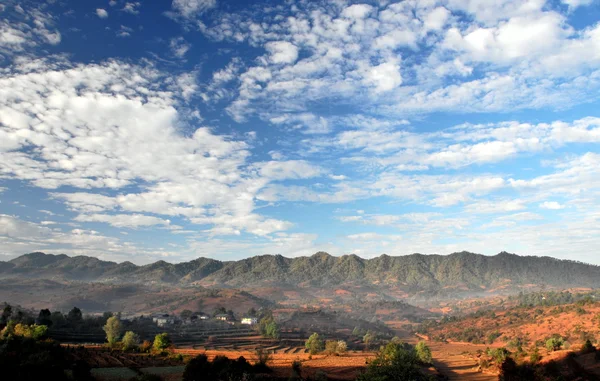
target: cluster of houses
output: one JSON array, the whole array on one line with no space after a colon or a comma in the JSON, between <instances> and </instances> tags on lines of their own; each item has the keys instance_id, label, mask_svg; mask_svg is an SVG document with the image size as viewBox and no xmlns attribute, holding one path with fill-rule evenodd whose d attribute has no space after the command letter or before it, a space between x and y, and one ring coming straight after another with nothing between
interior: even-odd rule
<instances>
[{"instance_id":1,"label":"cluster of houses","mask_svg":"<svg viewBox=\"0 0 600 381\"><path fill-rule=\"evenodd\" d=\"M192 325L200 323L204 321L211 320L210 316L202 313L194 314L189 317L184 319L176 316L164 313L162 314L156 314L152 316L152 320L159 327L164 327L176 325ZM235 322L231 315L225 314L218 314L214 316L214 320L226 322L233 325ZM255 317L243 317L240 322L241 324L248 325L254 325L258 323L258 319Z\"/></svg>"}]
</instances>

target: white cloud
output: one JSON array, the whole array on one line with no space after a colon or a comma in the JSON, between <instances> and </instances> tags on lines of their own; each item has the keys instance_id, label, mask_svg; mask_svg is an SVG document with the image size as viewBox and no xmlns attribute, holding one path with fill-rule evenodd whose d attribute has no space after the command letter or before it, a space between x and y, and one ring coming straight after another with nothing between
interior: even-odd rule
<instances>
[{"instance_id":1,"label":"white cloud","mask_svg":"<svg viewBox=\"0 0 600 381\"><path fill-rule=\"evenodd\" d=\"M298 48L294 45L286 41L277 41L273 42L270 42L265 45L265 47L270 54L269 60L276 64L289 64L293 63L297 60L298 56Z\"/></svg>"},{"instance_id":2,"label":"white cloud","mask_svg":"<svg viewBox=\"0 0 600 381\"><path fill-rule=\"evenodd\" d=\"M173 55L178 58L183 58L187 52L188 52L191 47L191 45L185 41L186 40L182 37L178 37L176 38L172 38L169 43L169 46Z\"/></svg>"},{"instance_id":3,"label":"white cloud","mask_svg":"<svg viewBox=\"0 0 600 381\"><path fill-rule=\"evenodd\" d=\"M365 71L363 75L363 82L369 87L373 87L374 92L378 93L382 92L386 92L394 89L402 84L402 77L400 73L400 66L398 61L394 59L391 59L376 66L359 69Z\"/></svg>"},{"instance_id":4,"label":"white cloud","mask_svg":"<svg viewBox=\"0 0 600 381\"><path fill-rule=\"evenodd\" d=\"M74 220L81 222L101 222L109 224L116 227L121 227L134 228L159 225L170 225L170 221L152 216L137 214L118 214L114 215L102 214L93 214L89 215L83 214L76 217Z\"/></svg>"},{"instance_id":5,"label":"white cloud","mask_svg":"<svg viewBox=\"0 0 600 381\"><path fill-rule=\"evenodd\" d=\"M96 13L98 17L103 19L108 18L108 13L105 9L99 8L97 8L96 11Z\"/></svg>"},{"instance_id":6,"label":"white cloud","mask_svg":"<svg viewBox=\"0 0 600 381\"><path fill-rule=\"evenodd\" d=\"M122 10L124 12L136 15L139 14L139 8L141 7L141 3L139 2L126 2Z\"/></svg>"},{"instance_id":7,"label":"white cloud","mask_svg":"<svg viewBox=\"0 0 600 381\"><path fill-rule=\"evenodd\" d=\"M573 9L582 6L587 6L592 4L594 0L561 0L561 2L569 6L569 7Z\"/></svg>"},{"instance_id":8,"label":"white cloud","mask_svg":"<svg viewBox=\"0 0 600 381\"><path fill-rule=\"evenodd\" d=\"M173 0L172 5L172 9L180 15L185 18L191 18L201 14L217 6L217 0Z\"/></svg>"},{"instance_id":9,"label":"white cloud","mask_svg":"<svg viewBox=\"0 0 600 381\"><path fill-rule=\"evenodd\" d=\"M555 201L546 201L541 204L540 203L540 208L544 209L555 210L563 209L565 207L559 203Z\"/></svg>"}]
</instances>

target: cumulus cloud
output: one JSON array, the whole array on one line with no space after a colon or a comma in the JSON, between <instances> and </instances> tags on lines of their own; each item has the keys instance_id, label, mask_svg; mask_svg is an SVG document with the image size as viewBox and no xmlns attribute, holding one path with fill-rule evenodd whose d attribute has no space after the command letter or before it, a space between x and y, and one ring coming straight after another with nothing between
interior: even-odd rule
<instances>
[{"instance_id":1,"label":"cumulus cloud","mask_svg":"<svg viewBox=\"0 0 600 381\"><path fill-rule=\"evenodd\" d=\"M98 17L103 19L108 18L108 13L105 9L99 8L96 9L96 14Z\"/></svg>"},{"instance_id":2,"label":"cumulus cloud","mask_svg":"<svg viewBox=\"0 0 600 381\"><path fill-rule=\"evenodd\" d=\"M217 6L217 0L173 0L172 5L173 10L179 15L185 18L191 18L201 14Z\"/></svg>"},{"instance_id":3,"label":"cumulus cloud","mask_svg":"<svg viewBox=\"0 0 600 381\"><path fill-rule=\"evenodd\" d=\"M289 64L293 63L297 60L298 56L298 48L294 45L286 41L277 41L273 42L268 42L265 46L270 55L269 60L276 64L282 63L285 64Z\"/></svg>"},{"instance_id":4,"label":"cumulus cloud","mask_svg":"<svg viewBox=\"0 0 600 381\"><path fill-rule=\"evenodd\" d=\"M546 201L541 204L540 203L540 208L552 210L558 210L564 208L564 206L559 203L555 201Z\"/></svg>"},{"instance_id":5,"label":"cumulus cloud","mask_svg":"<svg viewBox=\"0 0 600 381\"><path fill-rule=\"evenodd\" d=\"M188 52L191 47L191 45L185 41L186 40L182 37L178 37L176 38L172 38L169 43L169 46L173 55L178 58L183 58L187 52Z\"/></svg>"},{"instance_id":6,"label":"cumulus cloud","mask_svg":"<svg viewBox=\"0 0 600 381\"><path fill-rule=\"evenodd\" d=\"M213 225L216 230L229 227L260 235L288 229L292 224L254 214L255 194L270 182L290 178L307 178L320 175L321 170L303 161L264 162L247 167L248 143L215 134L208 127L200 127L188 136L181 135L177 126L181 121L178 110L181 106L173 94L185 95L178 82L150 67L141 67L114 61L101 64L72 66L52 71L11 75L0 79L0 86L3 100L0 104L0 124L4 142L0 178L20 179L41 188L56 189L65 186L88 190L87 192L53 193L54 198L64 200L71 209L80 213L76 220L111 223L116 226L144 226L168 223L166 219L142 214L149 213L190 218L195 223ZM93 193L98 188L119 190L142 181L146 184L139 192L127 191L116 196ZM22 151L26 148L39 151L39 155L31 156ZM30 104L37 104L36 116L31 115L28 110ZM106 211L125 211L131 213L105 214ZM161 91L165 84L176 92Z\"/></svg>"}]
</instances>

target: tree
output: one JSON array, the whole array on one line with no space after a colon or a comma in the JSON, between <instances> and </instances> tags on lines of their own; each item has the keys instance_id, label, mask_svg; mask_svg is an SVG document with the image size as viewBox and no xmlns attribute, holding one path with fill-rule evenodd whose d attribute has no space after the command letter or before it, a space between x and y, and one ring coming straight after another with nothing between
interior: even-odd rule
<instances>
[{"instance_id":1,"label":"tree","mask_svg":"<svg viewBox=\"0 0 600 381\"><path fill-rule=\"evenodd\" d=\"M265 330L265 336L269 338L278 339L280 334L278 324L273 320L266 325Z\"/></svg>"},{"instance_id":2,"label":"tree","mask_svg":"<svg viewBox=\"0 0 600 381\"><path fill-rule=\"evenodd\" d=\"M165 350L171 345L171 341L170 338L167 333L156 334L153 345L153 349L161 352Z\"/></svg>"},{"instance_id":3,"label":"tree","mask_svg":"<svg viewBox=\"0 0 600 381\"><path fill-rule=\"evenodd\" d=\"M430 349L424 341L420 341L416 344L415 349L418 358L421 363L426 364L431 364L432 362L432 354Z\"/></svg>"},{"instance_id":4,"label":"tree","mask_svg":"<svg viewBox=\"0 0 600 381\"><path fill-rule=\"evenodd\" d=\"M585 354L589 353L593 353L596 352L596 348L588 338L584 344L581 350L581 353Z\"/></svg>"},{"instance_id":5,"label":"tree","mask_svg":"<svg viewBox=\"0 0 600 381\"><path fill-rule=\"evenodd\" d=\"M185 310L184 310L180 313L180 317L185 320L190 319L190 318L193 314L193 312L187 309Z\"/></svg>"},{"instance_id":6,"label":"tree","mask_svg":"<svg viewBox=\"0 0 600 381\"><path fill-rule=\"evenodd\" d=\"M305 346L307 350L308 348L310 354L316 354L322 351L323 351L324 347L323 340L321 340L318 334L319 333L313 333L308 339L305 343Z\"/></svg>"},{"instance_id":7,"label":"tree","mask_svg":"<svg viewBox=\"0 0 600 381\"><path fill-rule=\"evenodd\" d=\"M564 344L564 340L561 336L557 335L554 335L554 336L546 341L546 347L549 352L556 351L560 350L561 348Z\"/></svg>"},{"instance_id":8,"label":"tree","mask_svg":"<svg viewBox=\"0 0 600 381\"><path fill-rule=\"evenodd\" d=\"M390 342L386 346L381 348L377 356L369 365L366 371L357 378L357 381L402 381L409 380L416 381L427 380L430 378L422 374L420 368L420 362L414 349L406 349L400 344Z\"/></svg>"},{"instance_id":9,"label":"tree","mask_svg":"<svg viewBox=\"0 0 600 381\"><path fill-rule=\"evenodd\" d=\"M120 336L121 332L121 323L118 317L112 316L107 320L106 324L103 328L104 332L105 330L107 340L110 345L116 344Z\"/></svg>"},{"instance_id":10,"label":"tree","mask_svg":"<svg viewBox=\"0 0 600 381\"><path fill-rule=\"evenodd\" d=\"M214 316L221 314L227 314L227 311L225 307L220 306L216 308L215 309L213 315Z\"/></svg>"},{"instance_id":11,"label":"tree","mask_svg":"<svg viewBox=\"0 0 600 381\"><path fill-rule=\"evenodd\" d=\"M73 307L73 309L69 312L67 316L67 320L72 324L76 324L82 321L83 320L82 311L77 307Z\"/></svg>"},{"instance_id":12,"label":"tree","mask_svg":"<svg viewBox=\"0 0 600 381\"><path fill-rule=\"evenodd\" d=\"M50 327L52 325L52 321L51 317L52 315L49 309L41 309L38 316L38 324L43 325Z\"/></svg>"},{"instance_id":13,"label":"tree","mask_svg":"<svg viewBox=\"0 0 600 381\"><path fill-rule=\"evenodd\" d=\"M47 326L43 325L28 325L19 323L14 326L13 331L14 335L20 336L28 338L32 338L36 340L39 340L46 337L47 333Z\"/></svg>"},{"instance_id":14,"label":"tree","mask_svg":"<svg viewBox=\"0 0 600 381\"><path fill-rule=\"evenodd\" d=\"M140 340L139 336L135 333L132 331L127 331L124 335L122 340L123 344L123 350L127 350L126 351L135 349L139 346Z\"/></svg>"},{"instance_id":15,"label":"tree","mask_svg":"<svg viewBox=\"0 0 600 381\"><path fill-rule=\"evenodd\" d=\"M247 313L248 317L255 317L257 316L257 312L255 308L253 307L251 307L248 311Z\"/></svg>"},{"instance_id":16,"label":"tree","mask_svg":"<svg viewBox=\"0 0 600 381\"><path fill-rule=\"evenodd\" d=\"M363 337L363 342L365 343L365 347L368 349L373 342L374 340L375 342L376 336L370 331L368 331Z\"/></svg>"},{"instance_id":17,"label":"tree","mask_svg":"<svg viewBox=\"0 0 600 381\"><path fill-rule=\"evenodd\" d=\"M12 306L7 304L4 308L1 316L0 317L0 325L4 326L4 325L8 324L8 322L10 319L12 315Z\"/></svg>"}]
</instances>

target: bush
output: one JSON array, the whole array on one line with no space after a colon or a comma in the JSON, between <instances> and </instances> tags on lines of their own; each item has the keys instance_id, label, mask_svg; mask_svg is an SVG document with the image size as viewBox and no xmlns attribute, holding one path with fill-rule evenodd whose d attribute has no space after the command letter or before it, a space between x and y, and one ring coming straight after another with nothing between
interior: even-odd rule
<instances>
[{"instance_id":1,"label":"bush","mask_svg":"<svg viewBox=\"0 0 600 381\"><path fill-rule=\"evenodd\" d=\"M259 349L256 349L257 361L254 366L258 366L262 368L268 368L268 364L272 361L272 356L265 350L261 348L257 348Z\"/></svg>"},{"instance_id":2,"label":"bush","mask_svg":"<svg viewBox=\"0 0 600 381\"><path fill-rule=\"evenodd\" d=\"M140 340L138 335L131 331L127 331L124 335L122 340L122 344L123 350L128 351L133 350L138 348Z\"/></svg>"},{"instance_id":3,"label":"bush","mask_svg":"<svg viewBox=\"0 0 600 381\"><path fill-rule=\"evenodd\" d=\"M338 354L342 355L346 353L347 351L347 344L345 341L341 340L337 342L337 348Z\"/></svg>"},{"instance_id":4,"label":"bush","mask_svg":"<svg viewBox=\"0 0 600 381\"><path fill-rule=\"evenodd\" d=\"M381 348L377 356L368 366L365 372L358 377L357 381L394 380L409 380L416 381L427 380L430 378L421 372L420 361L414 349L405 349L402 345L390 342L386 346Z\"/></svg>"},{"instance_id":5,"label":"bush","mask_svg":"<svg viewBox=\"0 0 600 381\"><path fill-rule=\"evenodd\" d=\"M554 336L546 341L546 347L549 352L556 351L561 349L565 342L563 338L561 336L555 335Z\"/></svg>"},{"instance_id":6,"label":"bush","mask_svg":"<svg viewBox=\"0 0 600 381\"><path fill-rule=\"evenodd\" d=\"M290 380L300 380L301 378L301 369L302 363L298 360L294 360L292 364L292 374L290 378Z\"/></svg>"},{"instance_id":7,"label":"bush","mask_svg":"<svg viewBox=\"0 0 600 381\"><path fill-rule=\"evenodd\" d=\"M596 347L592 344L590 340L586 340L581 350L581 353L584 354L592 353L596 352Z\"/></svg>"},{"instance_id":8,"label":"bush","mask_svg":"<svg viewBox=\"0 0 600 381\"><path fill-rule=\"evenodd\" d=\"M318 333L313 333L305 343L305 346L307 350L309 350L310 355L311 354L316 354L322 351L323 351L324 347L323 341L319 337Z\"/></svg>"},{"instance_id":9,"label":"bush","mask_svg":"<svg viewBox=\"0 0 600 381\"><path fill-rule=\"evenodd\" d=\"M510 353L506 348L497 348L495 349L489 349L487 354L491 357L493 362L498 366L501 366L506 360L509 357Z\"/></svg>"},{"instance_id":10,"label":"bush","mask_svg":"<svg viewBox=\"0 0 600 381\"><path fill-rule=\"evenodd\" d=\"M147 340L146 340L142 342L143 343L139 346L139 350L142 352L147 353L151 351L153 343Z\"/></svg>"},{"instance_id":11,"label":"bush","mask_svg":"<svg viewBox=\"0 0 600 381\"><path fill-rule=\"evenodd\" d=\"M162 333L157 335L156 334L153 344L153 349L159 352L161 352L165 350L171 346L171 342L170 338L167 333Z\"/></svg>"},{"instance_id":12,"label":"bush","mask_svg":"<svg viewBox=\"0 0 600 381\"><path fill-rule=\"evenodd\" d=\"M430 349L424 341L419 341L415 347L415 349L417 357L421 363L426 364L432 364L432 354Z\"/></svg>"},{"instance_id":13,"label":"bush","mask_svg":"<svg viewBox=\"0 0 600 381\"><path fill-rule=\"evenodd\" d=\"M535 364L539 363L541 361L542 357L539 352L539 348L535 347L534 348L530 355L529 359L530 363Z\"/></svg>"}]
</instances>

